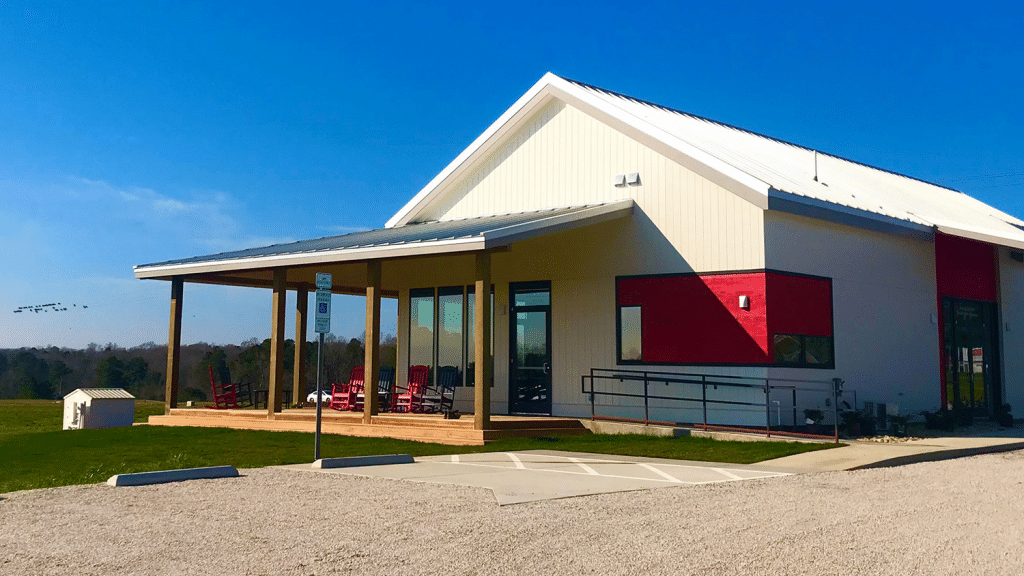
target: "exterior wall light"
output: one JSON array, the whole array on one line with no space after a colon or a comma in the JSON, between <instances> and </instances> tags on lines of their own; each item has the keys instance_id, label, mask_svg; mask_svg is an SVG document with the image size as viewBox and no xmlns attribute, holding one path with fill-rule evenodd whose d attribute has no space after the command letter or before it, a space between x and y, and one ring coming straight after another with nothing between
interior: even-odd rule
<instances>
[{"instance_id":1,"label":"exterior wall light","mask_svg":"<svg viewBox=\"0 0 1024 576\"><path fill-rule=\"evenodd\" d=\"M749 310L750 306L750 301L749 296L745 295L740 295L738 301L739 307L745 310Z\"/></svg>"},{"instance_id":2,"label":"exterior wall light","mask_svg":"<svg viewBox=\"0 0 1024 576\"><path fill-rule=\"evenodd\" d=\"M626 185L626 178L625 174L619 174L614 176L613 181L615 187L621 187Z\"/></svg>"}]
</instances>

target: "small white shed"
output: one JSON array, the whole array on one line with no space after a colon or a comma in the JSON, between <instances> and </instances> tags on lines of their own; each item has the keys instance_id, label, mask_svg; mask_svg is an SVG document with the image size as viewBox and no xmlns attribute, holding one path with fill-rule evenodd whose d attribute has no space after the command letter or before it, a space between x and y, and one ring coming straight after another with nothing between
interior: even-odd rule
<instances>
[{"instance_id":1,"label":"small white shed","mask_svg":"<svg viewBox=\"0 0 1024 576\"><path fill-rule=\"evenodd\" d=\"M123 389L97 388L81 388L75 390L64 397L64 408L63 429L89 429L113 427L131 426L134 421L135 397Z\"/></svg>"}]
</instances>

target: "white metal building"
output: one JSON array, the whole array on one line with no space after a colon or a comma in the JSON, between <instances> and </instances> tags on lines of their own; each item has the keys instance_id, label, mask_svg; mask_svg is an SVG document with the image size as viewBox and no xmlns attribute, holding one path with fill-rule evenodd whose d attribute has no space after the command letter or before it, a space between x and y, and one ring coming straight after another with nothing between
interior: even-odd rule
<instances>
[{"instance_id":1,"label":"white metal building","mask_svg":"<svg viewBox=\"0 0 1024 576\"><path fill-rule=\"evenodd\" d=\"M134 420L135 397L123 389L97 388L79 388L64 396L64 406L63 429L91 429L113 427L133 426Z\"/></svg>"},{"instance_id":2,"label":"white metal building","mask_svg":"<svg viewBox=\"0 0 1024 576\"><path fill-rule=\"evenodd\" d=\"M902 411L962 407L987 415L1003 402L1024 408L1024 314L1018 303L1024 292L1024 222L963 193L547 74L392 218L384 229L135 267L136 277L172 280L172 341L184 282L242 285L297 291L301 308L316 272L332 272L336 292L377 294L399 299L399 383L411 364L457 373L461 409L480 412L481 402L493 412L589 416L591 398L581 390L581 377L594 368L819 380L842 378L863 402L898 403ZM483 281L493 287L493 342L480 342L475 314L490 307L478 301ZM698 421L692 406L654 401L652 420ZM756 421L742 408L718 405L713 419L721 423ZM608 397L602 411L637 418L636 400ZM493 371L475 365L480 350L493 351ZM488 395L472 386L482 375L493 383ZM275 300L275 335L283 334L282 319Z\"/></svg>"}]
</instances>

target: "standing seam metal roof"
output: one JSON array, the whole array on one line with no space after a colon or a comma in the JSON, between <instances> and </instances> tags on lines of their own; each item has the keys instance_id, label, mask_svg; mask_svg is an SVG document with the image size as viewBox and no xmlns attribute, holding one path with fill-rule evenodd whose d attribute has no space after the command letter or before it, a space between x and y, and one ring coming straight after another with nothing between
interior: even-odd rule
<instances>
[{"instance_id":1,"label":"standing seam metal roof","mask_svg":"<svg viewBox=\"0 0 1024 576\"><path fill-rule=\"evenodd\" d=\"M1018 242L1024 242L1024 221L1005 213L966 194L904 175L859 163L718 122L575 81L565 81L643 121L766 183L778 191L931 227L942 226L985 232Z\"/></svg>"},{"instance_id":2,"label":"standing seam metal roof","mask_svg":"<svg viewBox=\"0 0 1024 576\"><path fill-rule=\"evenodd\" d=\"M177 265L320 252L349 249L417 244L421 243L482 237L484 233L547 218L565 215L583 209L602 205L602 204L586 205L517 213L477 217L455 220L426 222L394 227L355 232L343 235L304 240L288 243L140 265L135 268Z\"/></svg>"}]
</instances>

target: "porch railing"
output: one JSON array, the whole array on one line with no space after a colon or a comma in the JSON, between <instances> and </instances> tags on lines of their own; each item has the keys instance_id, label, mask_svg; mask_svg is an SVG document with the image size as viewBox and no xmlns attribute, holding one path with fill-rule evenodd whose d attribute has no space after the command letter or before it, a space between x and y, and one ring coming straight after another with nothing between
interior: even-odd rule
<instances>
[{"instance_id":1,"label":"porch railing","mask_svg":"<svg viewBox=\"0 0 1024 576\"><path fill-rule=\"evenodd\" d=\"M669 426L689 426L701 429L763 433L768 437L773 435L839 440L839 405L843 390L843 380L839 378L828 380L808 380L615 369L593 368L581 377L581 392L589 396L592 420L620 421ZM709 422L709 405L714 411L721 407L737 409L747 416L764 411L764 426L723 422L721 416L718 423ZM827 411L832 418L831 434L817 432L824 425L817 422L809 432L797 430L805 427L797 412L805 410L821 413L823 422ZM691 410L698 406L702 417L696 421L680 421L651 419L651 410L677 412L680 407ZM598 408L638 409L642 399L643 418L636 418L598 414ZM824 400L826 411L820 405L807 403L812 398ZM599 402L598 398L610 400L618 399L619 404ZM788 420L791 414L791 426L783 425L784 414ZM723 392L734 397L719 398ZM773 412L778 423L772 427ZM734 409L732 419L739 420Z\"/></svg>"}]
</instances>

